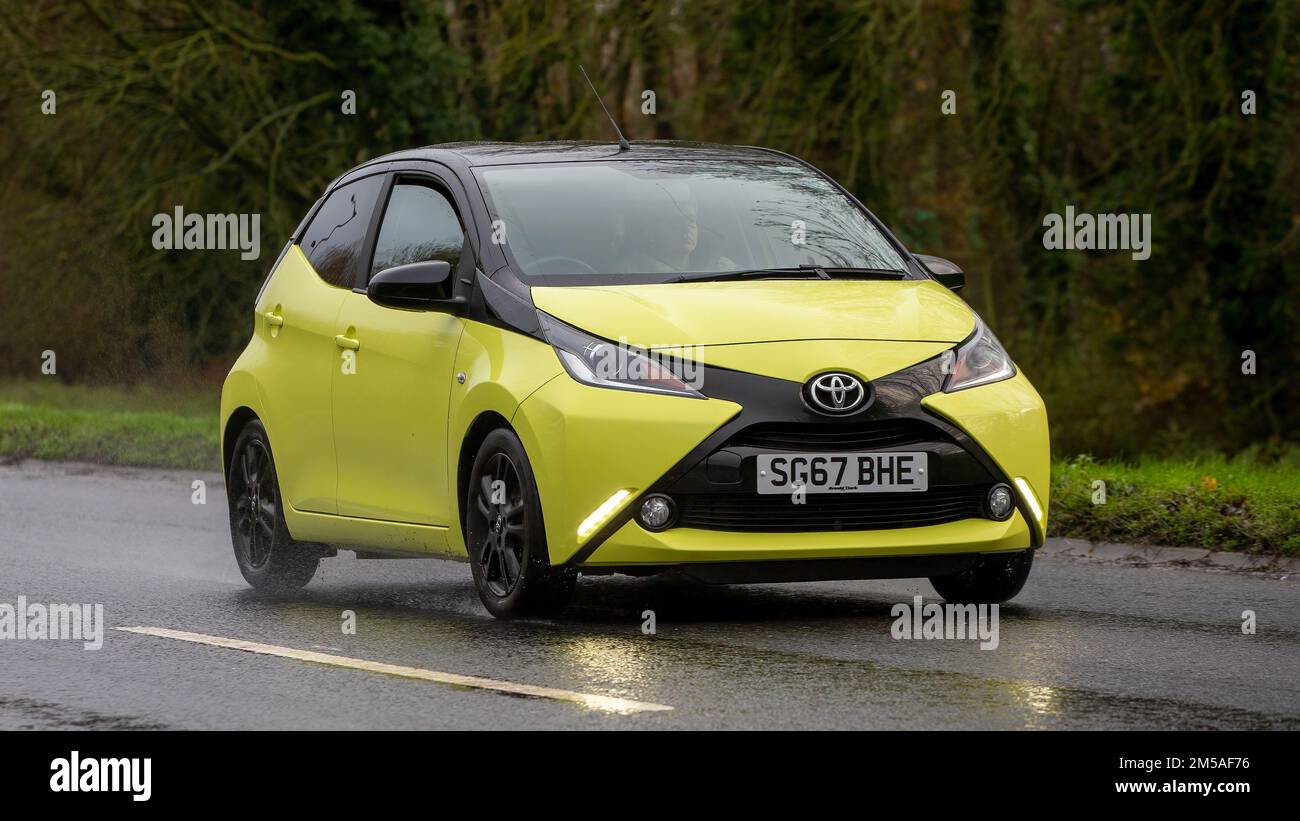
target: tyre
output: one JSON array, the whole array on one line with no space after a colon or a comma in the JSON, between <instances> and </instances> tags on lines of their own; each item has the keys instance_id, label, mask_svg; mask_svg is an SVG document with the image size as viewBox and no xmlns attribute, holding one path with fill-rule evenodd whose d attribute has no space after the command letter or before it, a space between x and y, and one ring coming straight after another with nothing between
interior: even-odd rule
<instances>
[{"instance_id":1,"label":"tyre","mask_svg":"<svg viewBox=\"0 0 1300 821\"><path fill-rule=\"evenodd\" d=\"M1008 555L981 555L975 564L960 572L948 575L931 577L930 582L938 594L947 601L957 603L989 604L1006 602L1016 596L1023 587L1032 567L1033 550L1026 550Z\"/></svg>"},{"instance_id":2,"label":"tyre","mask_svg":"<svg viewBox=\"0 0 1300 821\"><path fill-rule=\"evenodd\" d=\"M316 572L321 556L319 547L314 544L296 542L290 537L285 520L282 500L268 437L261 422L253 419L242 430L235 444L227 478L227 491L233 547L239 569L246 581L256 589L279 592L295 590L305 586Z\"/></svg>"},{"instance_id":3,"label":"tyre","mask_svg":"<svg viewBox=\"0 0 1300 821\"><path fill-rule=\"evenodd\" d=\"M572 597L578 573L572 569L552 568L549 562L541 506L532 470L519 438L510 430L498 429L486 436L474 460L467 489L465 525L465 537L474 583L483 605L496 618L558 614Z\"/></svg>"}]
</instances>

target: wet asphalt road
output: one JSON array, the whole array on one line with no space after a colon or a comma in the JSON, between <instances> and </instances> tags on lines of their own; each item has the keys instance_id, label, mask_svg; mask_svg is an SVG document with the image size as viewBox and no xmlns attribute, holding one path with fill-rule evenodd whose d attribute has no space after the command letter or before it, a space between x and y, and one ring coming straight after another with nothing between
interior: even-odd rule
<instances>
[{"instance_id":1,"label":"wet asphalt road","mask_svg":"<svg viewBox=\"0 0 1300 821\"><path fill-rule=\"evenodd\" d=\"M676 580L582 579L572 609L561 620L503 624L490 618L476 599L465 565L434 560L362 561L347 554L325 562L310 586L294 596L271 598L253 593L240 578L232 557L219 477L197 473L110 469L31 463L0 468L0 602L103 602L108 627L159 627L451 673L668 705L672 711L614 713L545 698L529 698L111 630L99 651L85 651L79 642L0 640L0 728L395 729L433 728L1300 728L1300 580L1161 567L1133 568L1058 557L1039 558L1024 594L1001 611L999 648L990 651L966 641L897 641L890 634L892 604L935 593L925 581L851 582L716 588ZM191 481L207 480L207 505L191 504ZM1258 634L1242 635L1241 613L1257 613ZM656 611L657 635L643 635L641 613ZM356 635L342 634L343 610L356 612Z\"/></svg>"}]
</instances>

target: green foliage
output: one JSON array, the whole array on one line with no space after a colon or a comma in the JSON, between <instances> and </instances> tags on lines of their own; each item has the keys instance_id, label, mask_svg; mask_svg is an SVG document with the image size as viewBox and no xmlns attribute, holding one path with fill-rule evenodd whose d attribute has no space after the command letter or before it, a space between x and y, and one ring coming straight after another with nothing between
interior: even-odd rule
<instances>
[{"instance_id":1,"label":"green foliage","mask_svg":"<svg viewBox=\"0 0 1300 821\"><path fill-rule=\"evenodd\" d=\"M391 0L177 0L59 3L1 0L0 45L3 182L0 186L0 370L30 375L46 347L58 351L61 375L97 382L221 374L250 332L250 300L287 233L330 179L362 160L404 147L458 139L608 139L608 128L575 68L583 62L631 139L668 138L761 144L800 154L847 184L915 250L953 258L974 274L966 296L1003 338L1048 401L1057 451L1120 455L1295 442L1300 425L1300 345L1300 163L1300 8L1295 3L946 0L927 2L668 0L514 0L437 4ZM235 252L156 252L150 245L152 215L181 204L190 212L261 212L262 259L244 263ZM1134 262L1126 252L1049 252L1042 247L1042 218L1068 205L1082 212L1151 213L1155 236L1151 259ZM58 91L58 115L40 114L43 89ZM657 114L641 115L640 94L656 91ZM1241 374L1241 354L1256 351L1258 374ZM943 90L956 92L956 115L940 113ZM1257 114L1242 115L1241 94L1255 91ZM343 114L341 94L357 94L357 114Z\"/></svg>"}]
</instances>

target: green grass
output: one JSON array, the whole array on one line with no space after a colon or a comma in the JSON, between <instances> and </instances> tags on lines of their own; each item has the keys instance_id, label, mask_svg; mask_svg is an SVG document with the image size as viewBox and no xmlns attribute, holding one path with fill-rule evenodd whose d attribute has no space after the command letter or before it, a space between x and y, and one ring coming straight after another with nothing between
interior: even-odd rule
<instances>
[{"instance_id":1,"label":"green grass","mask_svg":"<svg viewBox=\"0 0 1300 821\"><path fill-rule=\"evenodd\" d=\"M3 402L0 406L0 458L12 460L27 458L93 462L106 464L220 470L216 416L193 417L160 412L81 410L67 410Z\"/></svg>"},{"instance_id":2,"label":"green grass","mask_svg":"<svg viewBox=\"0 0 1300 821\"><path fill-rule=\"evenodd\" d=\"M220 470L217 426L220 389L209 386L145 386L135 387L68 385L53 377L0 383L0 459L13 460L28 458L121 465Z\"/></svg>"},{"instance_id":3,"label":"green grass","mask_svg":"<svg viewBox=\"0 0 1300 821\"><path fill-rule=\"evenodd\" d=\"M1300 467L1294 455L1277 462L1207 458L1191 460L1149 459L1133 464L1099 462L1085 456L1054 463L1049 531L1051 535L1114 542L1182 546L1300 555ZM1094 504L1094 481L1105 482L1105 503Z\"/></svg>"},{"instance_id":4,"label":"green grass","mask_svg":"<svg viewBox=\"0 0 1300 821\"><path fill-rule=\"evenodd\" d=\"M1300 555L1300 453L1291 452L1279 459L1145 459L1136 463L1100 462L1084 456L1053 464L1050 535L1103 541L1197 547ZM218 470L217 390L206 386L133 388L69 386L52 379L0 383L0 460L26 458L96 462L105 464ZM1093 481L1105 482L1105 504L1094 504Z\"/></svg>"}]
</instances>

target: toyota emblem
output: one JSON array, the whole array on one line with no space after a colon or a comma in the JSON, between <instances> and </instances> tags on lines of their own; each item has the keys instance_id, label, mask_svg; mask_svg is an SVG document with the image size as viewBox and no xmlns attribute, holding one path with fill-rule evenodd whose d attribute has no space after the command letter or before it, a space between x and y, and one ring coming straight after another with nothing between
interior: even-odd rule
<instances>
[{"instance_id":1,"label":"toyota emblem","mask_svg":"<svg viewBox=\"0 0 1300 821\"><path fill-rule=\"evenodd\" d=\"M861 380L849 374L841 372L832 372L817 375L805 385L804 394L807 404L816 411L831 415L842 415L854 412L862 407L868 397L868 390Z\"/></svg>"}]
</instances>

